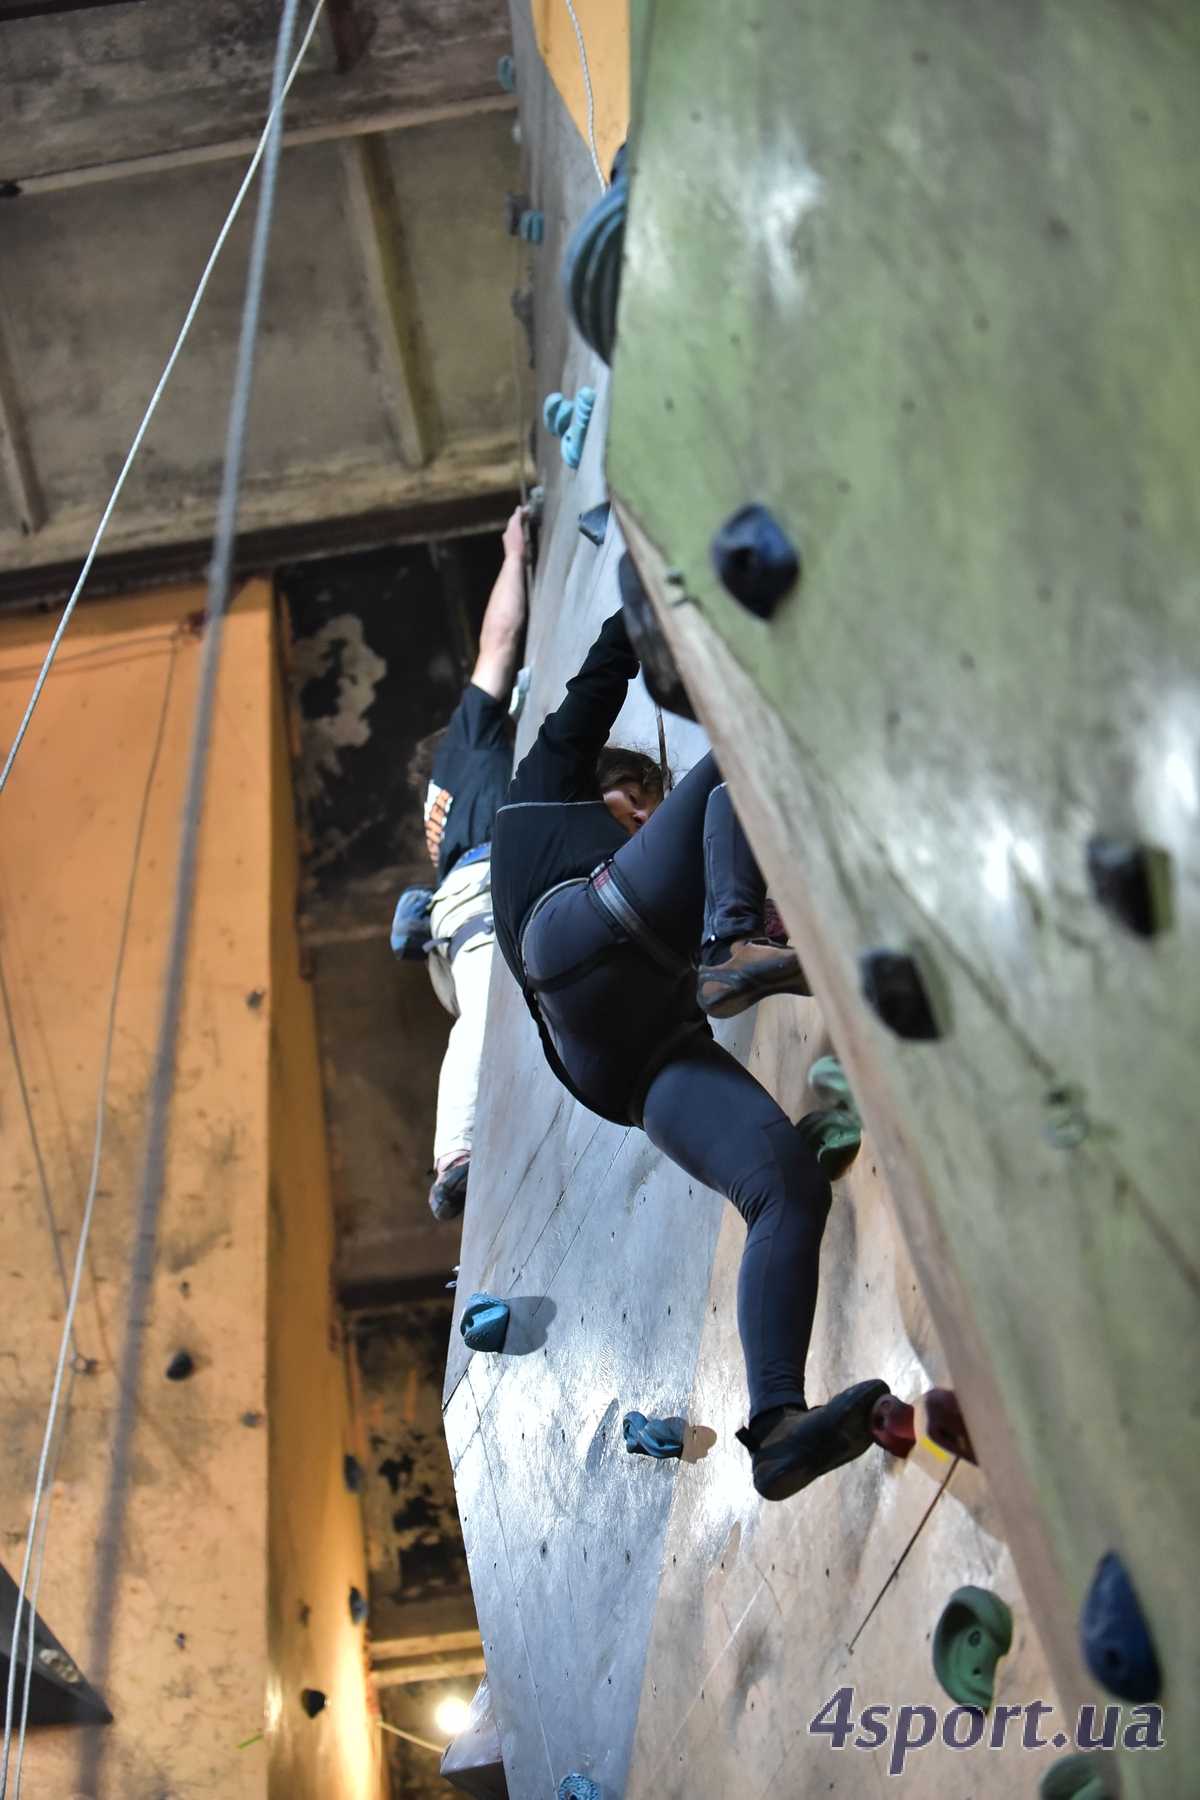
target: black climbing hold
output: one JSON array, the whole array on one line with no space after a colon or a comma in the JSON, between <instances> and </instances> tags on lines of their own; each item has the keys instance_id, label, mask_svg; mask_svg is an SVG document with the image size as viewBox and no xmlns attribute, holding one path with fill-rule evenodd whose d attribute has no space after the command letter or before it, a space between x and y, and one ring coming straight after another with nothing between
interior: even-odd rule
<instances>
[{"instance_id":1,"label":"black climbing hold","mask_svg":"<svg viewBox=\"0 0 1200 1800\"><path fill-rule=\"evenodd\" d=\"M260 1009L266 996L265 989L255 988L246 995L246 1004L249 1010L256 1011Z\"/></svg>"},{"instance_id":2,"label":"black climbing hold","mask_svg":"<svg viewBox=\"0 0 1200 1800\"><path fill-rule=\"evenodd\" d=\"M770 619L780 601L796 583L800 570L799 556L784 530L766 507L754 503L740 509L716 532L711 545L711 556L716 573L730 595L758 617Z\"/></svg>"},{"instance_id":3,"label":"black climbing hold","mask_svg":"<svg viewBox=\"0 0 1200 1800\"><path fill-rule=\"evenodd\" d=\"M349 1591L348 1603L351 1620L353 1624L358 1625L366 1621L368 1613L368 1604L364 1595L357 1587L352 1585Z\"/></svg>"},{"instance_id":4,"label":"black climbing hold","mask_svg":"<svg viewBox=\"0 0 1200 1800\"><path fill-rule=\"evenodd\" d=\"M1098 902L1129 931L1143 938L1153 937L1169 925L1170 895L1170 864L1165 852L1136 842L1097 835L1091 838L1087 847L1087 868L1092 891Z\"/></svg>"},{"instance_id":5,"label":"black climbing hold","mask_svg":"<svg viewBox=\"0 0 1200 1800\"><path fill-rule=\"evenodd\" d=\"M264 1421L264 1414L258 1411L251 1410L243 1413L240 1421L245 1427L253 1429L262 1425Z\"/></svg>"},{"instance_id":6,"label":"black climbing hold","mask_svg":"<svg viewBox=\"0 0 1200 1800\"><path fill-rule=\"evenodd\" d=\"M305 1712L310 1719L314 1718L325 1709L327 1702L327 1695L321 1690L313 1688L303 1688L300 1697L301 1704Z\"/></svg>"},{"instance_id":7,"label":"black climbing hold","mask_svg":"<svg viewBox=\"0 0 1200 1800\"><path fill-rule=\"evenodd\" d=\"M171 1381L180 1382L189 1379L195 1371L195 1360L187 1350L181 1350L176 1352L169 1362L165 1371L166 1378Z\"/></svg>"},{"instance_id":8,"label":"black climbing hold","mask_svg":"<svg viewBox=\"0 0 1200 1800\"><path fill-rule=\"evenodd\" d=\"M883 1023L902 1038L913 1040L937 1040L943 1035L936 1020L921 973L913 957L905 952L878 949L864 953L859 960L861 990L865 999Z\"/></svg>"},{"instance_id":9,"label":"black climbing hold","mask_svg":"<svg viewBox=\"0 0 1200 1800\"><path fill-rule=\"evenodd\" d=\"M580 533L595 546L600 547L604 541L611 510L610 502L604 501L578 515L578 524Z\"/></svg>"},{"instance_id":10,"label":"black climbing hold","mask_svg":"<svg viewBox=\"0 0 1200 1800\"><path fill-rule=\"evenodd\" d=\"M990 1709L994 1698L995 1671L1000 1658L1008 1653L1012 1642L1012 1614L1006 1603L992 1592L971 1585L958 1588L948 1600L935 1629L932 1648L933 1668L943 1689L960 1705Z\"/></svg>"},{"instance_id":11,"label":"black climbing hold","mask_svg":"<svg viewBox=\"0 0 1200 1800\"><path fill-rule=\"evenodd\" d=\"M632 647L640 662L645 685L656 704L681 717L695 721L696 715L654 610L629 553L624 552L618 564L618 578L626 626Z\"/></svg>"},{"instance_id":12,"label":"black climbing hold","mask_svg":"<svg viewBox=\"0 0 1200 1800\"><path fill-rule=\"evenodd\" d=\"M19 197L23 191L20 184L9 180L0 182L0 199L9 199Z\"/></svg>"},{"instance_id":13,"label":"black climbing hold","mask_svg":"<svg viewBox=\"0 0 1200 1800\"><path fill-rule=\"evenodd\" d=\"M1083 1605L1080 1621L1081 1645L1086 1663L1092 1675L1117 1697L1138 1705L1155 1701L1161 1691L1161 1673L1150 1633L1127 1570L1118 1554L1109 1551L1099 1562Z\"/></svg>"},{"instance_id":14,"label":"black climbing hold","mask_svg":"<svg viewBox=\"0 0 1200 1800\"><path fill-rule=\"evenodd\" d=\"M349 1453L343 1457L343 1475L344 1483L348 1491L352 1493L358 1493L362 1491L364 1486L364 1471L356 1456Z\"/></svg>"},{"instance_id":15,"label":"black climbing hold","mask_svg":"<svg viewBox=\"0 0 1200 1800\"><path fill-rule=\"evenodd\" d=\"M607 190L582 219L568 242L563 265L563 280L567 309L582 337L604 362L611 363L616 333L628 191L628 181L622 176Z\"/></svg>"}]
</instances>

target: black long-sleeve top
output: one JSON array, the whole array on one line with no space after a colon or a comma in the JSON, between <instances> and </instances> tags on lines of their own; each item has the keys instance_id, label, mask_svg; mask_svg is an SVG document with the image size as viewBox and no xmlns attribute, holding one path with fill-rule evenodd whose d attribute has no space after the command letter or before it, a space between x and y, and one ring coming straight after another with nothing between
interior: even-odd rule
<instances>
[{"instance_id":1,"label":"black long-sleeve top","mask_svg":"<svg viewBox=\"0 0 1200 1800\"><path fill-rule=\"evenodd\" d=\"M544 722L535 741L517 769L504 804L497 811L492 831L491 888L497 941L535 1019L548 1061L559 1080L585 1104L591 1104L573 1085L559 1061L525 977L520 954L521 931L536 901L558 883L589 874L628 841L628 834L609 813L598 791L596 764L639 665L628 640L622 611L608 617L578 673L568 682L565 700Z\"/></svg>"}]
</instances>

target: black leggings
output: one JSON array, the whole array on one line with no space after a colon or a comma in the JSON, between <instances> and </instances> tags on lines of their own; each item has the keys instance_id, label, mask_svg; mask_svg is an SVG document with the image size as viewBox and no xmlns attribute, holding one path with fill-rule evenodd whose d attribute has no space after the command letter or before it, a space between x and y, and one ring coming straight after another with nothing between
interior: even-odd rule
<instances>
[{"instance_id":1,"label":"black leggings","mask_svg":"<svg viewBox=\"0 0 1200 1800\"><path fill-rule=\"evenodd\" d=\"M748 1227L738 1284L738 1322L747 1371L751 1418L774 1405L804 1403L804 1370L816 1304L820 1243L830 1202L829 1184L782 1109L749 1072L716 1043L695 1002L695 975L663 969L614 925L588 885L567 886L544 903L525 934L524 957L545 1023L570 1079L605 1117L628 1117L633 1106L652 1142L694 1178L733 1201ZM622 891L658 939L690 959L704 937L739 937L761 928L763 884L711 754L697 765L612 860Z\"/></svg>"}]
</instances>

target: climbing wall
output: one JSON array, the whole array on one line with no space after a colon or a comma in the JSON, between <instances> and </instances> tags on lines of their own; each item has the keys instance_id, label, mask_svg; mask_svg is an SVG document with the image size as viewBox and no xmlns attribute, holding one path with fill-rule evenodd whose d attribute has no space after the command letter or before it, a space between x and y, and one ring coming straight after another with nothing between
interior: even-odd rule
<instances>
[{"instance_id":1,"label":"climbing wall","mask_svg":"<svg viewBox=\"0 0 1200 1800\"><path fill-rule=\"evenodd\" d=\"M962 1392L984 1466L871 1455L781 1507L759 1503L733 1432L746 1416L733 1296L743 1228L731 1209L660 1159L641 1134L598 1122L554 1085L515 985L498 965L455 1318L477 1288L505 1296L513 1315L504 1355L470 1354L452 1331L445 1395L446 1430L510 1794L548 1796L571 1770L591 1776L604 1795L818 1795L883 1790L935 1800L1029 1794L1063 1749L1078 1704L1111 1700L1081 1670L1074 1617L1101 1540L1074 1549L1078 1592L1068 1592L1061 1566L1068 1517L1116 1519L1115 1491L1153 1481L1132 1459L1093 1470L1097 1491L1056 1500L1058 1477L1105 1409L1078 1410L1095 1376L1076 1366L1075 1330L1093 1302L1078 1269L1099 1267L1100 1245L1084 1216L1098 1151L1113 1155L1113 1127L1072 1098L1085 1072L1035 1045L1044 998L1027 979L1051 926L1021 954L1019 905L1035 905L1018 857L993 853L987 872L1011 903L975 929L1009 956L1003 986L959 952L950 966L991 1025L1030 1047L1034 1118L1013 1069L972 1064L982 1027L972 1018L966 1042L907 1046L867 1015L852 981L856 948L953 942L950 896L967 893L970 862L961 843L939 864L937 834L971 811L955 794L964 770L986 763L984 704L959 699L950 745L928 700L921 723L939 781L938 804L901 805L897 775L925 768L904 724L907 691L947 660L935 630L900 656L873 610L871 631L826 603L815 628L826 661L814 686L793 637L735 611L707 574L706 483L726 479L717 523L749 496L782 506L814 456L793 426L805 413L763 354L766 332L786 330L787 267L755 273L750 247L764 219L804 256L805 164L786 143L761 167L758 113L738 98L767 75L722 64L795 36L759 8L735 32L682 49L684 8L658 7L649 33L631 227L614 382L566 324L557 273L567 232L599 192L580 136L540 66L528 15L513 8L523 132L547 236L533 260L539 393L594 384L599 398L578 474L540 437L547 510L529 640L534 679L517 749L522 752L616 599L616 521L599 551L578 535L577 515L612 488L787 920L815 976L822 1002L777 1000L718 1032L797 1117L814 1104L805 1071L831 1045L848 1061L869 1128L858 1162L838 1188L825 1243L811 1377L815 1397L876 1374L908 1399L949 1380ZM930 1642L948 1599L968 1583L1006 1602L1014 1630L986 1719L963 1714L934 1678ZM620 1417L630 1408L691 1421L684 1461L658 1464L624 1453ZM960 650L1002 690L1004 633L955 603L941 598ZM1122 1758L1127 1794L1181 1792L1170 1744L1183 1704L1166 1751ZM1053 1255L1007 1244L1009 1221L1057 1203ZM722 118L730 182L776 184L750 207L720 194L712 118ZM1183 1543L1185 1464L1164 1431L1162 1451L1178 1489L1159 1509ZM654 746L653 709L637 689L613 738ZM888 695L883 743L846 725L855 706ZM677 774L705 744L697 729L667 719ZM653 144L672 211L642 210ZM916 846L925 875L911 895L893 871L904 846ZM1013 1142L982 1104L993 1071ZM740 261L717 238L735 213L746 241ZM1114 1538L1142 1583L1146 1560L1129 1532ZM1195 1325L1169 1293L1168 1323L1188 1342ZM855 1727L841 1737L834 1698L848 1688ZM701 360L695 343L718 319L725 338ZM886 903L869 892L873 853L887 877ZM934 1206L950 1184L960 1210L949 1223ZM781 110L792 66L767 83ZM697 137L681 167L677 139L694 126ZM971 829L1001 816L995 793ZM815 484L831 506L841 476ZM863 107L878 98L863 62ZM805 538L804 598L814 578Z\"/></svg>"},{"instance_id":2,"label":"climbing wall","mask_svg":"<svg viewBox=\"0 0 1200 1800\"><path fill-rule=\"evenodd\" d=\"M1197 506L1195 294L1200 290L1200 216L1193 182L1200 19L1191 6L1064 5L1031 13L913 1L869 10L755 0L731 20L664 0L641 13L633 178L614 378L608 475L657 608L853 1077L907 1248L961 1397L1065 1705L1082 1697L1079 1611L1101 1557L1115 1550L1131 1575L1163 1667L1166 1749L1118 1759L1127 1795L1184 1792L1195 1720L1196 1618L1180 1598L1178 1569L1195 1560L1200 1468L1188 1356L1199 1322L1192 1098L1197 1086ZM766 506L798 556L800 572L770 618L748 612L710 559L715 532L746 504ZM919 973L940 1035L922 1043L896 1034L863 995L861 958L884 948Z\"/></svg>"}]
</instances>

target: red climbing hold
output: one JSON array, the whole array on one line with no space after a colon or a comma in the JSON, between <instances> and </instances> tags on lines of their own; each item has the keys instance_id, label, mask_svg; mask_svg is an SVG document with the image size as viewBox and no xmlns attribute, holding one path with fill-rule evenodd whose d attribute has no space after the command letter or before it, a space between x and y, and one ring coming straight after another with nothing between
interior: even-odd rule
<instances>
[{"instance_id":1,"label":"red climbing hold","mask_svg":"<svg viewBox=\"0 0 1200 1800\"><path fill-rule=\"evenodd\" d=\"M971 1439L955 1393L946 1388L933 1388L924 1396L925 1434L937 1445L951 1454L973 1464L977 1462Z\"/></svg>"},{"instance_id":2,"label":"red climbing hold","mask_svg":"<svg viewBox=\"0 0 1200 1800\"><path fill-rule=\"evenodd\" d=\"M916 1441L914 1408L894 1395L887 1394L878 1401L872 1413L871 1430L874 1441L891 1454L902 1459L909 1455Z\"/></svg>"}]
</instances>

